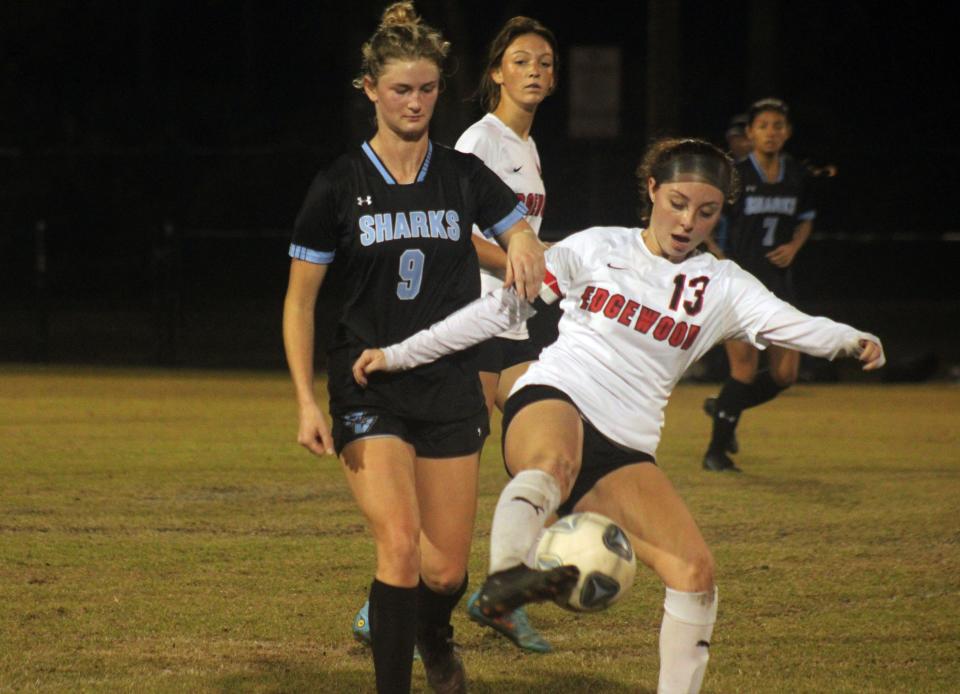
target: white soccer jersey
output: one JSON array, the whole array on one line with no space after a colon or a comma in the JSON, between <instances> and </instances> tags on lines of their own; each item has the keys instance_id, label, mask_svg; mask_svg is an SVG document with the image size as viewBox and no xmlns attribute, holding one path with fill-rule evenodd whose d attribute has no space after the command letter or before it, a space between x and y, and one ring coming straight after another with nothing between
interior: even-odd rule
<instances>
[{"instance_id":1,"label":"white soccer jersey","mask_svg":"<svg viewBox=\"0 0 960 694\"><path fill-rule=\"evenodd\" d=\"M609 439L635 450L656 454L668 397L686 369L720 340L745 339L759 348L774 344L829 358L859 354L861 338L879 343L878 338L827 318L808 316L775 296L755 278L730 260L719 260L710 254L697 254L677 264L652 254L642 240L641 230L618 227L596 227L572 235L547 251L547 290L561 296L563 312L557 341L542 351L539 358L515 384L514 391L532 383L553 386L568 394L586 418ZM430 328L385 351L390 368L407 368L480 341L503 326L519 319L516 294L501 291L485 297Z\"/></svg>"},{"instance_id":2,"label":"white soccer jersey","mask_svg":"<svg viewBox=\"0 0 960 694\"><path fill-rule=\"evenodd\" d=\"M528 137L525 141L492 113L488 114L466 129L456 143L455 149L475 154L511 188L528 209L526 220L539 236L545 203L545 190L541 175L540 161L534 138ZM481 284L483 293L491 292L502 286L503 280L481 268ZM527 339L526 325L521 325L506 332L500 336L512 339ZM483 235L475 226L472 232L486 242L497 243Z\"/></svg>"}]
</instances>

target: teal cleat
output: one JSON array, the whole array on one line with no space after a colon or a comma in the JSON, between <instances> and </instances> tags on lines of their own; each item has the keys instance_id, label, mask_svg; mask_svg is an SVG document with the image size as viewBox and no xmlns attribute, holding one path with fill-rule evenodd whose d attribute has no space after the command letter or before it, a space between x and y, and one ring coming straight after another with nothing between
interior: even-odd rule
<instances>
[{"instance_id":1,"label":"teal cleat","mask_svg":"<svg viewBox=\"0 0 960 694\"><path fill-rule=\"evenodd\" d=\"M372 647L372 638L369 623L369 600L367 600L356 614L353 621L352 630L354 639L360 643L368 647ZM419 651L415 646L413 660L420 660L421 658Z\"/></svg>"},{"instance_id":2,"label":"teal cleat","mask_svg":"<svg viewBox=\"0 0 960 694\"><path fill-rule=\"evenodd\" d=\"M371 645L372 640L369 622L369 601L366 601L356 614L353 621L352 630L353 636L355 640L367 646Z\"/></svg>"},{"instance_id":3,"label":"teal cleat","mask_svg":"<svg viewBox=\"0 0 960 694\"><path fill-rule=\"evenodd\" d=\"M499 618L491 618L486 616L481 612L477 603L480 591L478 590L471 595L467 604L467 611L470 619L482 626L490 627L510 640L520 649L538 653L547 653L552 652L552 647L530 624L524 607L520 607L511 613Z\"/></svg>"}]
</instances>

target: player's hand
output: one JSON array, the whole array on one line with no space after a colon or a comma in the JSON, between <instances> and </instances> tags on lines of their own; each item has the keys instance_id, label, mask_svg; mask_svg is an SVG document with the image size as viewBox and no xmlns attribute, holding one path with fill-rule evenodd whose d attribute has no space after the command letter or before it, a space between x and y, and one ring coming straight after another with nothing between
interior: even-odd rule
<instances>
[{"instance_id":1,"label":"player's hand","mask_svg":"<svg viewBox=\"0 0 960 694\"><path fill-rule=\"evenodd\" d=\"M514 233L510 239L507 251L507 264L504 287L514 286L518 295L525 300L532 302L538 295L545 271L544 248L532 231L528 229L522 232Z\"/></svg>"},{"instance_id":2,"label":"player's hand","mask_svg":"<svg viewBox=\"0 0 960 694\"><path fill-rule=\"evenodd\" d=\"M779 268L786 268L791 265L799 249L798 247L791 243L786 243L775 248L765 255L766 259Z\"/></svg>"},{"instance_id":3,"label":"player's hand","mask_svg":"<svg viewBox=\"0 0 960 694\"><path fill-rule=\"evenodd\" d=\"M356 382L363 387L368 385L367 375L374 372L388 369L385 355L381 349L374 348L372 349L365 349L355 362L352 368L353 376Z\"/></svg>"},{"instance_id":4,"label":"player's hand","mask_svg":"<svg viewBox=\"0 0 960 694\"><path fill-rule=\"evenodd\" d=\"M885 365L885 357L882 346L879 342L875 342L872 340L863 339L859 340L860 352L858 356L859 361L863 362L863 371L869 371L878 369Z\"/></svg>"},{"instance_id":5,"label":"player's hand","mask_svg":"<svg viewBox=\"0 0 960 694\"><path fill-rule=\"evenodd\" d=\"M297 439L298 443L306 448L317 456L334 455L334 448L332 436L325 417L316 404L301 406L299 414L299 427Z\"/></svg>"}]
</instances>

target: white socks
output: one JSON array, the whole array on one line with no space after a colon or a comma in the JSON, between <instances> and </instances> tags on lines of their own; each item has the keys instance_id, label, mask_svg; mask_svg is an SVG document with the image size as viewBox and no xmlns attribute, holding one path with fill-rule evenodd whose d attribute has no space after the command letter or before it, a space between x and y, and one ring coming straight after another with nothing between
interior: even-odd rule
<instances>
[{"instance_id":1,"label":"white socks","mask_svg":"<svg viewBox=\"0 0 960 694\"><path fill-rule=\"evenodd\" d=\"M555 512L561 501L561 491L558 483L552 475L541 470L522 470L504 487L497 504L492 523L489 573L495 573L525 562L532 546L537 540L547 519Z\"/></svg>"},{"instance_id":2,"label":"white socks","mask_svg":"<svg viewBox=\"0 0 960 694\"><path fill-rule=\"evenodd\" d=\"M717 613L717 591L691 593L678 591L667 588L664 604L664 613L660 634L660 668L658 694L697 694L700 690L709 657L709 646Z\"/></svg>"}]
</instances>

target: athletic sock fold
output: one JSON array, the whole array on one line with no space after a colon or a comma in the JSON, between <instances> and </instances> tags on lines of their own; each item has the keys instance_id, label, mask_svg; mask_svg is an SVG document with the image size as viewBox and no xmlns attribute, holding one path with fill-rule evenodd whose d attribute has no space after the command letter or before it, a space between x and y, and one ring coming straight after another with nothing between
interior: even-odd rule
<instances>
[{"instance_id":1,"label":"athletic sock fold","mask_svg":"<svg viewBox=\"0 0 960 694\"><path fill-rule=\"evenodd\" d=\"M698 592L683 592L667 588L664 603L664 614L659 638L660 656L660 670L657 694L696 694L700 691L709 658L710 642L717 614L718 597L716 587L712 591Z\"/></svg>"}]
</instances>

